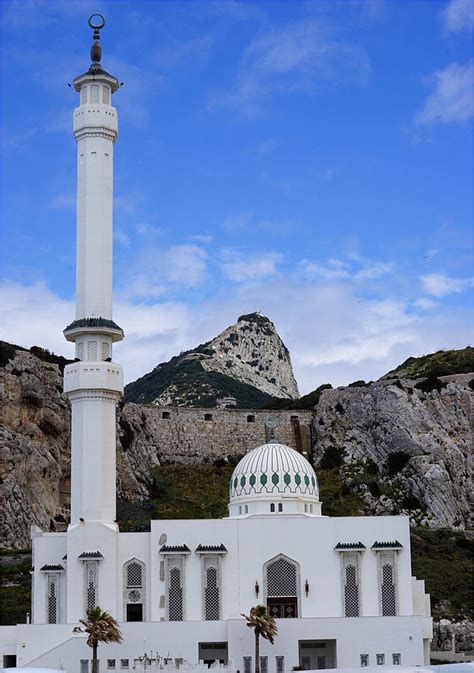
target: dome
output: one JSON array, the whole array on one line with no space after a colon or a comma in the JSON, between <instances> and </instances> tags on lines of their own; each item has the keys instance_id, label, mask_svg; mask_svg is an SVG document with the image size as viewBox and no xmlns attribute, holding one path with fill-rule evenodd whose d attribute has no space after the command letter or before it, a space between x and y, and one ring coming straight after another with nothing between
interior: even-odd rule
<instances>
[{"instance_id":1,"label":"dome","mask_svg":"<svg viewBox=\"0 0 474 673\"><path fill-rule=\"evenodd\" d=\"M230 483L230 505L236 502L252 500L263 498L276 500L285 499L301 499L314 502L319 500L319 492L317 478L314 470L306 458L294 449L282 444L270 442L251 451L243 457L236 467L232 475Z\"/></svg>"}]
</instances>

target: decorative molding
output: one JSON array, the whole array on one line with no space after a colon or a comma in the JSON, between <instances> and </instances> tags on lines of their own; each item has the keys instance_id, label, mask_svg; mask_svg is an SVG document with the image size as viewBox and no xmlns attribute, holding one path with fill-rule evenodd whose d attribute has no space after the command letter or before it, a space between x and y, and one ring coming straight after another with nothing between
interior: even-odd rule
<instances>
[{"instance_id":1,"label":"decorative molding","mask_svg":"<svg viewBox=\"0 0 474 673\"><path fill-rule=\"evenodd\" d=\"M96 552L85 552L81 553L78 557L78 560L85 561L92 561L90 560L100 561L104 559L103 555L98 551L94 551Z\"/></svg>"},{"instance_id":2,"label":"decorative molding","mask_svg":"<svg viewBox=\"0 0 474 673\"><path fill-rule=\"evenodd\" d=\"M399 541L395 540L396 541L375 541L371 547L371 549L375 551L380 550L398 550L403 549L403 545Z\"/></svg>"},{"instance_id":3,"label":"decorative molding","mask_svg":"<svg viewBox=\"0 0 474 673\"><path fill-rule=\"evenodd\" d=\"M55 565L51 565L47 564L40 568L41 573L42 572L55 572L55 573L64 571L64 567L63 566L59 564Z\"/></svg>"},{"instance_id":4,"label":"decorative molding","mask_svg":"<svg viewBox=\"0 0 474 673\"><path fill-rule=\"evenodd\" d=\"M198 555L212 554L210 555L222 554L222 555L227 553L226 547L222 543L219 545L203 545L199 544L195 551Z\"/></svg>"},{"instance_id":5,"label":"decorative molding","mask_svg":"<svg viewBox=\"0 0 474 673\"><path fill-rule=\"evenodd\" d=\"M362 551L366 549L365 545L359 541L357 542L344 543L340 542L335 546L334 550L338 552L353 551Z\"/></svg>"},{"instance_id":6,"label":"decorative molding","mask_svg":"<svg viewBox=\"0 0 474 673\"><path fill-rule=\"evenodd\" d=\"M164 545L160 548L159 553L162 554L170 554L174 555L178 554L187 555L191 553L191 551L188 546L184 544L182 545L174 545L176 546L168 545Z\"/></svg>"}]
</instances>

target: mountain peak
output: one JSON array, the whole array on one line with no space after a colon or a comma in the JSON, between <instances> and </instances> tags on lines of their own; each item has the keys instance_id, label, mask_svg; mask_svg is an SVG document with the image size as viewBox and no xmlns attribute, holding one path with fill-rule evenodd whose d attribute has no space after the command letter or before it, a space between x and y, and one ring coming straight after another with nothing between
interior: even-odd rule
<instances>
[{"instance_id":1,"label":"mountain peak","mask_svg":"<svg viewBox=\"0 0 474 673\"><path fill-rule=\"evenodd\" d=\"M279 336L273 323L259 311L239 316L237 323L230 326L212 340L157 366L153 371L126 387L125 395L127 401L165 405L200 406L215 406L218 399L232 397L238 407L256 407L266 402L272 397L294 399L299 397L288 350Z\"/></svg>"}]
</instances>

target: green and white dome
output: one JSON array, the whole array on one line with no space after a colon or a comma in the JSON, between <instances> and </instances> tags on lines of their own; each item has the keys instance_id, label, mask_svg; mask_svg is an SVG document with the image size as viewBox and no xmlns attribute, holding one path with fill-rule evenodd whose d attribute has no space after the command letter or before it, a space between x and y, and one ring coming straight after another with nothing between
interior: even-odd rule
<instances>
[{"instance_id":1,"label":"green and white dome","mask_svg":"<svg viewBox=\"0 0 474 673\"><path fill-rule=\"evenodd\" d=\"M276 507L272 507L271 512L294 511L292 507L283 509L278 503L293 501L297 501L302 504L319 503L319 491L317 478L314 470L306 458L295 450L285 445L274 442L270 442L254 449L241 459L233 472L230 483L230 512L236 514L250 514L255 512L255 508L245 507L236 511L235 506L257 501L266 501L276 503ZM311 508L297 507L304 512L314 511L311 505ZM259 513L262 508L257 507Z\"/></svg>"}]
</instances>

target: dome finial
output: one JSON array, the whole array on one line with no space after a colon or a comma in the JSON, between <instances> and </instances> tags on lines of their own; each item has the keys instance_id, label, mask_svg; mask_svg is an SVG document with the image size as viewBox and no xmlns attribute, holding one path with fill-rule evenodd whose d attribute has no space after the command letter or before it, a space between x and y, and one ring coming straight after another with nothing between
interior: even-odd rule
<instances>
[{"instance_id":1,"label":"dome finial","mask_svg":"<svg viewBox=\"0 0 474 673\"><path fill-rule=\"evenodd\" d=\"M100 33L99 31L104 27L105 23L105 18L100 14L93 14L89 17L88 22L89 26L93 29L93 38L94 42L91 48L91 57L92 63L100 63L101 59Z\"/></svg>"}]
</instances>

